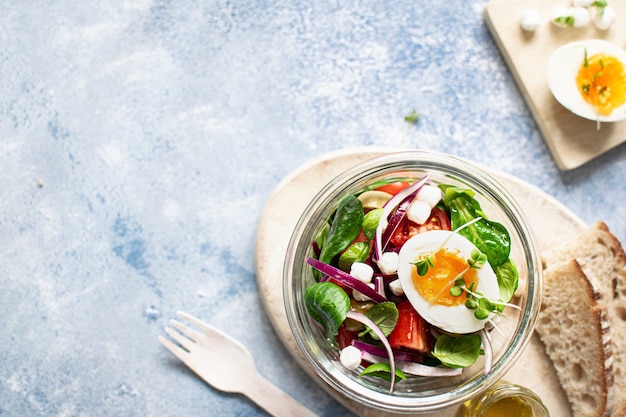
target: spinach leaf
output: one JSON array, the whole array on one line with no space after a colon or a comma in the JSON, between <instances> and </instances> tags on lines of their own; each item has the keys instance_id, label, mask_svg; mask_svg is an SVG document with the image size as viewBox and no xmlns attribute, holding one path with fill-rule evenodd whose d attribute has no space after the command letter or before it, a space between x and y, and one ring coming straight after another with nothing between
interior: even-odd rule
<instances>
[{"instance_id":1,"label":"spinach leaf","mask_svg":"<svg viewBox=\"0 0 626 417\"><path fill-rule=\"evenodd\" d=\"M477 215L483 217L487 217L482 210L478 201L474 198L475 192L470 189L466 189L455 186L444 184L440 184L439 187L444 193L443 199L442 200L445 207L449 208L451 201L458 197L464 197L468 199L471 203Z\"/></svg>"},{"instance_id":2,"label":"spinach leaf","mask_svg":"<svg viewBox=\"0 0 626 417\"><path fill-rule=\"evenodd\" d=\"M370 365L361 372L360 376L372 376L381 378L391 382L391 366L387 363L376 363L371 365ZM407 379L406 375L400 370L396 368L396 381L403 380Z\"/></svg>"},{"instance_id":3,"label":"spinach leaf","mask_svg":"<svg viewBox=\"0 0 626 417\"><path fill-rule=\"evenodd\" d=\"M324 327L327 336L332 336L337 334L339 327L346 318L350 307L350 299L343 289L337 285L331 282L322 282L311 285L305 292L305 305L308 312L312 318Z\"/></svg>"},{"instance_id":4,"label":"spinach leaf","mask_svg":"<svg viewBox=\"0 0 626 417\"><path fill-rule=\"evenodd\" d=\"M370 251L370 246L368 242L358 242L349 246L347 250L342 253L339 258L338 265L339 269L346 271L350 271L349 270L351 266L354 262L362 262L367 259Z\"/></svg>"},{"instance_id":5,"label":"spinach leaf","mask_svg":"<svg viewBox=\"0 0 626 417\"><path fill-rule=\"evenodd\" d=\"M364 217L362 204L358 198L350 194L342 200L339 205L325 241L321 249L319 260L325 263L330 263L332 259L349 246L359 233Z\"/></svg>"},{"instance_id":6,"label":"spinach leaf","mask_svg":"<svg viewBox=\"0 0 626 417\"><path fill-rule=\"evenodd\" d=\"M364 234L369 241L373 239L381 217L384 210L383 208L378 208L370 211L364 216L362 228Z\"/></svg>"},{"instance_id":7,"label":"spinach leaf","mask_svg":"<svg viewBox=\"0 0 626 417\"><path fill-rule=\"evenodd\" d=\"M327 222L322 229L318 232L314 240L318 248L321 248L327 238L330 226Z\"/></svg>"},{"instance_id":8,"label":"spinach leaf","mask_svg":"<svg viewBox=\"0 0 626 417\"><path fill-rule=\"evenodd\" d=\"M479 335L475 334L470 334L454 337L443 334L437 340L433 351L433 355L437 358L446 366L453 368L465 368L470 366L476 362L481 350L481 339Z\"/></svg>"},{"instance_id":9,"label":"spinach leaf","mask_svg":"<svg viewBox=\"0 0 626 417\"><path fill-rule=\"evenodd\" d=\"M502 224L488 220L482 210L478 201L472 197L473 193L471 190L460 190L454 187L446 188L444 196L444 202L450 211L452 229L454 230L474 219L481 217L481 219L457 232L469 240L482 252L486 255L491 266L495 267L502 264L509 258L511 247L511 240L507 229Z\"/></svg>"},{"instance_id":10,"label":"spinach leaf","mask_svg":"<svg viewBox=\"0 0 626 417\"><path fill-rule=\"evenodd\" d=\"M387 301L382 303L377 304L372 307L364 314L369 318L379 327L385 336L389 336L397 324L399 313L395 303ZM370 331L372 330L368 327L358 335L362 337L369 332L373 339L379 340L377 335Z\"/></svg>"},{"instance_id":11,"label":"spinach leaf","mask_svg":"<svg viewBox=\"0 0 626 417\"><path fill-rule=\"evenodd\" d=\"M503 302L508 302L512 299L514 294L518 287L519 281L519 275L515 264L512 259L509 258L506 262L494 268L500 290L500 297Z\"/></svg>"}]
</instances>

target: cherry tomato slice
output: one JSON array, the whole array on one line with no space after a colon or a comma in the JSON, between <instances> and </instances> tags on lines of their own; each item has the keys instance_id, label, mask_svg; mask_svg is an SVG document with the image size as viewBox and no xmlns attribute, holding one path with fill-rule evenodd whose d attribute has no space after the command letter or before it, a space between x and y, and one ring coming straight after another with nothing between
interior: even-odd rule
<instances>
[{"instance_id":1,"label":"cherry tomato slice","mask_svg":"<svg viewBox=\"0 0 626 417\"><path fill-rule=\"evenodd\" d=\"M351 345L352 340L356 339L358 335L358 332L349 331L346 327L345 323L342 323L338 329L338 333L336 337L336 340L340 350L347 346Z\"/></svg>"},{"instance_id":2,"label":"cherry tomato slice","mask_svg":"<svg viewBox=\"0 0 626 417\"><path fill-rule=\"evenodd\" d=\"M399 182L395 182L384 185L380 187L376 188L376 190L385 192L389 194L394 195L398 193L409 186L409 182L397 181Z\"/></svg>"},{"instance_id":3,"label":"cherry tomato slice","mask_svg":"<svg viewBox=\"0 0 626 417\"><path fill-rule=\"evenodd\" d=\"M450 220L448 216L441 208L436 207L433 208L430 216L424 224L419 226L420 228L419 233L431 230L451 230L451 225Z\"/></svg>"},{"instance_id":4,"label":"cherry tomato slice","mask_svg":"<svg viewBox=\"0 0 626 417\"><path fill-rule=\"evenodd\" d=\"M389 336L388 340L392 348L401 349L407 349L422 353L429 353L433 346L433 338L429 330L428 325L425 321L413 307L407 299L400 302L397 306L399 314L396 326Z\"/></svg>"},{"instance_id":5,"label":"cherry tomato slice","mask_svg":"<svg viewBox=\"0 0 626 417\"><path fill-rule=\"evenodd\" d=\"M390 239L390 242L395 246L400 247L410 238L419 233L431 230L451 230L450 220L445 212L435 206L432 211L430 216L424 224L419 225L411 221L406 217L403 218L397 227Z\"/></svg>"},{"instance_id":6,"label":"cherry tomato slice","mask_svg":"<svg viewBox=\"0 0 626 417\"><path fill-rule=\"evenodd\" d=\"M407 240L418 233L420 226L415 223L411 221L405 216L400 222L392 235L390 241L393 245L397 247L401 247Z\"/></svg>"}]
</instances>

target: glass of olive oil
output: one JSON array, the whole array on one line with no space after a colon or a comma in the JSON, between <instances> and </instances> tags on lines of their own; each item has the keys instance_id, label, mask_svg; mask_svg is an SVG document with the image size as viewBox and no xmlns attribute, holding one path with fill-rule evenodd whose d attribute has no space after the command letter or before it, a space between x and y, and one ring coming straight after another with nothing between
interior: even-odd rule
<instances>
[{"instance_id":1,"label":"glass of olive oil","mask_svg":"<svg viewBox=\"0 0 626 417\"><path fill-rule=\"evenodd\" d=\"M460 417L549 417L549 412L539 397L533 392L525 387L505 382L500 382L481 396L468 401L461 406Z\"/></svg>"}]
</instances>

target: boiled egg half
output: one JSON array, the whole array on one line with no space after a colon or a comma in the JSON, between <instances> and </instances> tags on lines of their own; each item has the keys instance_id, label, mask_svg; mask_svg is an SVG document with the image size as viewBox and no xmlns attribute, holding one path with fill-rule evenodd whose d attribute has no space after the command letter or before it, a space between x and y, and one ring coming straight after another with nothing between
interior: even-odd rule
<instances>
[{"instance_id":1,"label":"boiled egg half","mask_svg":"<svg viewBox=\"0 0 626 417\"><path fill-rule=\"evenodd\" d=\"M599 39L594 39L569 43L555 50L548 62L548 70L547 77L548 85L555 99L574 114L587 119L599 122L613 122L620 121L626 118L626 50L608 41Z\"/></svg>"},{"instance_id":2,"label":"boiled egg half","mask_svg":"<svg viewBox=\"0 0 626 417\"><path fill-rule=\"evenodd\" d=\"M459 234L443 230L433 230L418 234L407 240L400 250L398 260L398 276L405 294L418 313L428 322L446 332L461 334L472 333L484 328L491 315L486 319L479 319L474 316L474 311L464 306L468 296L465 291L460 295L455 296L449 293L460 273L467 288L472 288L472 292L479 293L490 300L496 301L501 297L495 272L487 262L479 268L468 268L468 262L475 247L469 240ZM426 273L420 276L415 263L430 257L432 264Z\"/></svg>"}]
</instances>

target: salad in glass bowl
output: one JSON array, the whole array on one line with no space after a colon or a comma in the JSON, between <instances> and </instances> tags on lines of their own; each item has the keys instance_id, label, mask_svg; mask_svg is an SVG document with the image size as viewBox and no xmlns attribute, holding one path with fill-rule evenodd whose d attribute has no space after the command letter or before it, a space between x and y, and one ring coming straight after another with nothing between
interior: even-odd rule
<instances>
[{"instance_id":1,"label":"salad in glass bowl","mask_svg":"<svg viewBox=\"0 0 626 417\"><path fill-rule=\"evenodd\" d=\"M298 222L288 248L284 271L284 296L289 324L299 348L319 376L334 389L351 399L382 410L401 412L433 411L460 403L482 392L501 378L519 356L530 338L540 303L540 262L527 221L513 198L480 167L451 156L420 151L406 151L374 158L335 178L313 199Z\"/></svg>"}]
</instances>

